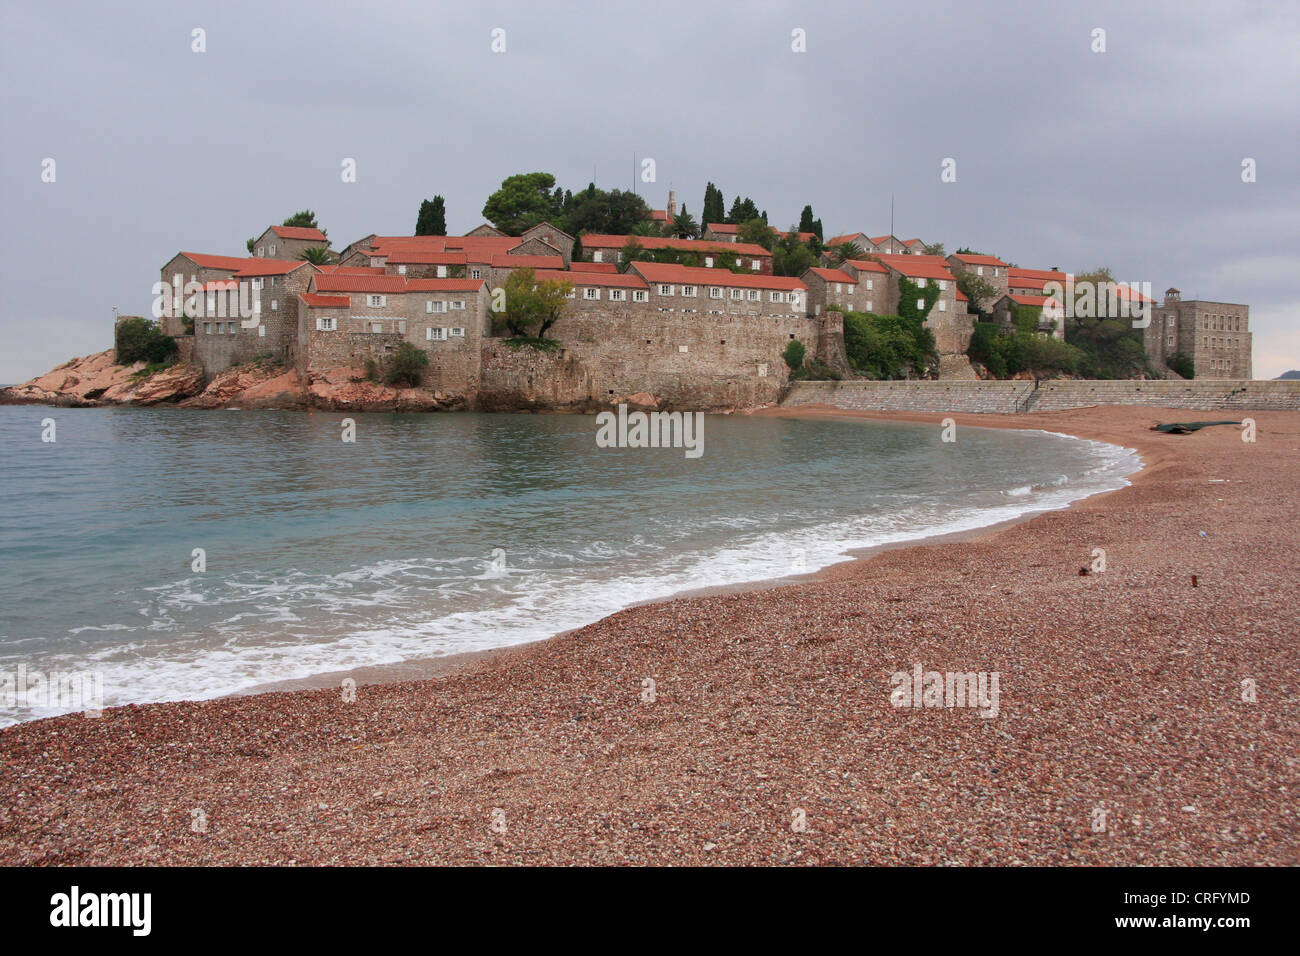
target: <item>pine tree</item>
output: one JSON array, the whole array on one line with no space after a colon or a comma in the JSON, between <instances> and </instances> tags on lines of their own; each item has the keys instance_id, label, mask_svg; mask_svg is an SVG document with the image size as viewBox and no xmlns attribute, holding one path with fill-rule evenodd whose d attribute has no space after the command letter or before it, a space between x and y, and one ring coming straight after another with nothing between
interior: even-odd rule
<instances>
[{"instance_id":1,"label":"pine tree","mask_svg":"<svg viewBox=\"0 0 1300 956\"><path fill-rule=\"evenodd\" d=\"M712 223L720 223L724 221L726 214L723 193L710 181L706 187L701 223L705 224Z\"/></svg>"}]
</instances>

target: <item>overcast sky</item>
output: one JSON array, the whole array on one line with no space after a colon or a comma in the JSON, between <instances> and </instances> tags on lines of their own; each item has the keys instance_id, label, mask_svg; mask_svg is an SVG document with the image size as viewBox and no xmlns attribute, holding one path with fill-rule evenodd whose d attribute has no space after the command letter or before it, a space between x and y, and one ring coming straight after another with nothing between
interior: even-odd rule
<instances>
[{"instance_id":1,"label":"overcast sky","mask_svg":"<svg viewBox=\"0 0 1300 956\"><path fill-rule=\"evenodd\" d=\"M852 3L701 2L289 3L270 2L24 3L6 0L0 32L0 333L0 383L18 382L111 344L113 312L147 314L159 268L179 250L245 255L245 240L303 207L315 210L336 249L369 233L412 234L420 199L443 194L452 233L475 227L488 194L513 172L549 171L568 187L628 188L635 156L655 159L657 182L636 184L653 208L663 208L669 185L698 219L706 182L753 197L777 227L790 226L808 202L832 233L887 233L892 193L896 234L991 252L1025 267L1079 269L1107 263L1119 279L1178 287L1190 297L1250 304L1256 378L1300 366L1300 5L1293 3L928 2ZM956 159L957 182L940 182L941 161ZM343 159L357 160L357 182L341 181ZM193 29L206 30L206 53L191 52ZM491 52L493 28L505 29L506 52ZM1242 183L1242 160L1257 163L1257 182ZM794 29L806 30L806 53L791 51ZM1106 52L1092 53L1094 28L1105 29ZM55 159L56 182L41 182L44 159Z\"/></svg>"}]
</instances>

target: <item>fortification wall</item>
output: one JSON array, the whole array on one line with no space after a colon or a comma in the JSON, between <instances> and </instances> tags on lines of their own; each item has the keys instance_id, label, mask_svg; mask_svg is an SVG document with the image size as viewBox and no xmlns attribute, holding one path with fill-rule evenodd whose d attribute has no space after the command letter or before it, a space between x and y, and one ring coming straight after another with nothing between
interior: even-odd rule
<instances>
[{"instance_id":1,"label":"fortification wall","mask_svg":"<svg viewBox=\"0 0 1300 956\"><path fill-rule=\"evenodd\" d=\"M560 344L553 354L509 347L500 339L485 339L481 387L486 406L605 403L641 392L657 395L670 407L701 409L775 402L789 379L782 353L790 341L797 339L805 345L809 359L818 353L821 322L805 315L752 315L592 309L565 316L547 334Z\"/></svg>"},{"instance_id":2,"label":"fortification wall","mask_svg":"<svg viewBox=\"0 0 1300 956\"><path fill-rule=\"evenodd\" d=\"M1129 381L1063 380L1041 382L1036 392L1032 381L892 381L796 382L782 402L785 407L820 403L846 409L942 412L995 412L1046 411L1110 404L1164 407L1209 411L1239 411L1277 409L1300 410L1300 380L1230 381Z\"/></svg>"}]
</instances>

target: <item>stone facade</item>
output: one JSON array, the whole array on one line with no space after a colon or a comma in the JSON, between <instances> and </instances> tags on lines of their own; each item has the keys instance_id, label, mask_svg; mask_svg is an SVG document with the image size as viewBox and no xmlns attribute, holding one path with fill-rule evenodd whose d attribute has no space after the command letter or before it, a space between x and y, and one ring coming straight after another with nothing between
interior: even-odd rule
<instances>
[{"instance_id":1,"label":"stone facade","mask_svg":"<svg viewBox=\"0 0 1300 956\"><path fill-rule=\"evenodd\" d=\"M298 227L270 226L254 242L253 257L290 260L298 260L302 252L310 248L329 248L328 238L319 229Z\"/></svg>"},{"instance_id":2,"label":"stone facade","mask_svg":"<svg viewBox=\"0 0 1300 956\"><path fill-rule=\"evenodd\" d=\"M977 254L954 254L947 257L947 264L954 277L959 278L965 273L970 273L988 283L995 291L991 294L981 298L972 303L973 310L986 314L990 313L995 302L1008 293L1008 265L997 257Z\"/></svg>"},{"instance_id":3,"label":"stone facade","mask_svg":"<svg viewBox=\"0 0 1300 956\"><path fill-rule=\"evenodd\" d=\"M1249 329L1249 309L1248 305L1182 299L1178 289L1168 289L1162 304L1153 308L1150 323L1144 331L1145 348L1153 364L1167 365L1176 353L1181 353L1192 360L1196 379L1249 379L1252 374L1252 355L1253 335Z\"/></svg>"},{"instance_id":4,"label":"stone facade","mask_svg":"<svg viewBox=\"0 0 1300 956\"><path fill-rule=\"evenodd\" d=\"M535 246L529 240L539 240L547 246L558 251L566 265L571 261L575 238L547 222L543 222L524 231L519 238L520 245L510 250L510 254L530 254L547 255L551 253Z\"/></svg>"},{"instance_id":5,"label":"stone facade","mask_svg":"<svg viewBox=\"0 0 1300 956\"><path fill-rule=\"evenodd\" d=\"M635 238L639 245L645 250L672 249L698 254L704 267L713 268L715 255L736 256L744 270L753 274L773 275L773 254L760 246L747 243L731 243L644 236L589 235L580 237L583 258L589 261L620 264L622 250L630 238Z\"/></svg>"},{"instance_id":6,"label":"stone facade","mask_svg":"<svg viewBox=\"0 0 1300 956\"><path fill-rule=\"evenodd\" d=\"M295 360L299 319L299 296L308 289L319 270L310 263L255 258L223 284L212 283L203 295L202 314L194 318L194 359L208 380L231 366L259 359L288 364ZM255 312L252 316L242 316L232 301L250 304Z\"/></svg>"}]
</instances>

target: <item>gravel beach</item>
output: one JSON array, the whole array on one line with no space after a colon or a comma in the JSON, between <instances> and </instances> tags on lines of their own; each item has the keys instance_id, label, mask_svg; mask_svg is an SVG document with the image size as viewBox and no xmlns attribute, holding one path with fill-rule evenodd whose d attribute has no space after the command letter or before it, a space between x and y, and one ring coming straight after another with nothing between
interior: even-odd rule
<instances>
[{"instance_id":1,"label":"gravel beach","mask_svg":"<svg viewBox=\"0 0 1300 956\"><path fill-rule=\"evenodd\" d=\"M352 702L337 688L109 709L99 720L73 715L0 729L0 862L7 864L847 864L1294 865L1300 862L1297 792L1300 787L1300 518L1300 413L1255 411L1256 443L1228 425L1177 437L1148 430L1153 423L1239 416L1123 406L1019 416L956 415L958 444L963 426L1040 428L1137 448L1146 466L1129 487L974 538L885 551L791 585L638 606L549 641L478 658L434 679L360 685ZM910 675L920 670L997 675L997 708L895 706L896 671ZM758 414L849 417L852 413L802 408ZM889 414L859 416L938 423L946 416Z\"/></svg>"}]
</instances>

